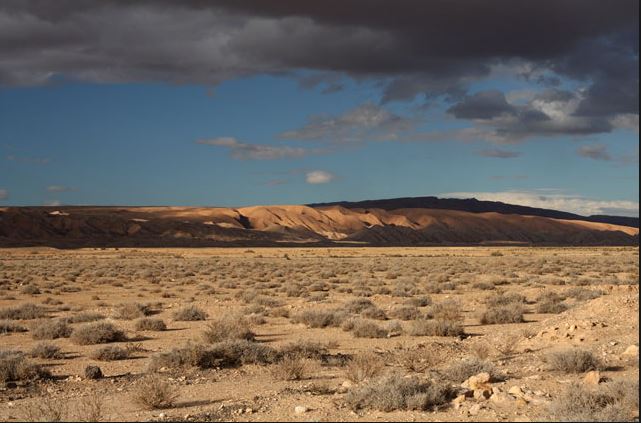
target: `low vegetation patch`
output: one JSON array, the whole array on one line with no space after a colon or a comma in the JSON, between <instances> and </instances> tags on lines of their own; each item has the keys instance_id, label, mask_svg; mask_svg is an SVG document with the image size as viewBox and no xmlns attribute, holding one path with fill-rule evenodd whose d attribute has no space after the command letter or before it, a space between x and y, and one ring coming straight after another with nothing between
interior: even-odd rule
<instances>
[{"instance_id":1,"label":"low vegetation patch","mask_svg":"<svg viewBox=\"0 0 641 423\"><path fill-rule=\"evenodd\" d=\"M437 320L415 320L410 323L408 331L409 335L414 336L452 336L456 337L463 336L465 332L462 326L458 323L453 321L436 319Z\"/></svg>"},{"instance_id":2,"label":"low vegetation patch","mask_svg":"<svg viewBox=\"0 0 641 423\"><path fill-rule=\"evenodd\" d=\"M50 319L48 320L39 320L31 327L31 334L33 339L42 340L51 340L59 338L65 338L70 336L72 332L72 328L62 319Z\"/></svg>"},{"instance_id":3,"label":"low vegetation patch","mask_svg":"<svg viewBox=\"0 0 641 423\"><path fill-rule=\"evenodd\" d=\"M592 370L597 370L602 368L602 363L596 356L589 351L577 348L572 348L548 353L544 358L544 361L552 367L552 369L568 373L580 373Z\"/></svg>"},{"instance_id":4,"label":"low vegetation patch","mask_svg":"<svg viewBox=\"0 0 641 423\"><path fill-rule=\"evenodd\" d=\"M199 321L206 320L208 316L206 312L195 306L191 305L190 306L186 306L176 311L173 315L173 319L176 321Z\"/></svg>"},{"instance_id":5,"label":"low vegetation patch","mask_svg":"<svg viewBox=\"0 0 641 423\"><path fill-rule=\"evenodd\" d=\"M12 351L0 350L0 382L21 381L25 381L37 379L47 378L51 376L50 372L41 366L28 360L22 352L16 351Z\"/></svg>"},{"instance_id":6,"label":"low vegetation patch","mask_svg":"<svg viewBox=\"0 0 641 423\"><path fill-rule=\"evenodd\" d=\"M167 328L165 323L162 319L145 317L136 321L135 328L136 331L163 331Z\"/></svg>"},{"instance_id":7,"label":"low vegetation patch","mask_svg":"<svg viewBox=\"0 0 641 423\"><path fill-rule=\"evenodd\" d=\"M38 305L29 303L26 303L21 305L13 307L9 307L0 309L0 319L19 320L28 320L41 318L45 317L47 313L46 308Z\"/></svg>"},{"instance_id":8,"label":"low vegetation patch","mask_svg":"<svg viewBox=\"0 0 641 423\"><path fill-rule=\"evenodd\" d=\"M517 303L512 303L507 305L497 306L489 308L483 313L480 319L481 324L496 324L519 323L524 322L524 309L522 305Z\"/></svg>"},{"instance_id":9,"label":"low vegetation patch","mask_svg":"<svg viewBox=\"0 0 641 423\"><path fill-rule=\"evenodd\" d=\"M127 339L123 330L108 322L94 322L84 324L74 329L71 335L71 340L75 343L81 345L101 344L102 343L119 342L127 340Z\"/></svg>"},{"instance_id":10,"label":"low vegetation patch","mask_svg":"<svg viewBox=\"0 0 641 423\"><path fill-rule=\"evenodd\" d=\"M156 375L146 377L138 383L135 390L133 391L132 398L135 403L143 408L148 410L170 408L174 406L178 396L176 389Z\"/></svg>"}]
</instances>

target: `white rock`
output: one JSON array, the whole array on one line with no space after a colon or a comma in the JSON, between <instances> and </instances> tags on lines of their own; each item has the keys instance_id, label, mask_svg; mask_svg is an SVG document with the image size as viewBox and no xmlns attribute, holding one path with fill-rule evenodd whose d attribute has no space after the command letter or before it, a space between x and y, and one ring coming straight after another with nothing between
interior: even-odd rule
<instances>
[{"instance_id":1,"label":"white rock","mask_svg":"<svg viewBox=\"0 0 641 423\"><path fill-rule=\"evenodd\" d=\"M304 406L297 406L294 408L294 412L297 414L302 414L307 412L308 410L308 408Z\"/></svg>"}]
</instances>

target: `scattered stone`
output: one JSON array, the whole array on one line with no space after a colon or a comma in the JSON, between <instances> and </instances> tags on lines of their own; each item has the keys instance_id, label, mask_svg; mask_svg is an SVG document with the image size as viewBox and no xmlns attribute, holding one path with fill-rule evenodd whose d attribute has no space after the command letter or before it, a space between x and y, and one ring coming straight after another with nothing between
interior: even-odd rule
<instances>
[{"instance_id":1,"label":"scattered stone","mask_svg":"<svg viewBox=\"0 0 641 423\"><path fill-rule=\"evenodd\" d=\"M157 416L161 419L162 419L166 418L166 414L165 413L161 413Z\"/></svg>"},{"instance_id":2,"label":"scattered stone","mask_svg":"<svg viewBox=\"0 0 641 423\"><path fill-rule=\"evenodd\" d=\"M583 381L583 383L590 385L598 385L601 380L601 376L599 371L590 371L584 376Z\"/></svg>"},{"instance_id":3,"label":"scattered stone","mask_svg":"<svg viewBox=\"0 0 641 423\"><path fill-rule=\"evenodd\" d=\"M489 399L492 402L498 405L506 405L511 403L515 400L509 395L505 393L493 393Z\"/></svg>"},{"instance_id":4,"label":"scattered stone","mask_svg":"<svg viewBox=\"0 0 641 423\"><path fill-rule=\"evenodd\" d=\"M86 380L87 379L94 380L103 378L103 374L100 368L100 367L92 365L87 365L84 372Z\"/></svg>"},{"instance_id":5,"label":"scattered stone","mask_svg":"<svg viewBox=\"0 0 641 423\"><path fill-rule=\"evenodd\" d=\"M636 345L630 345L630 346L626 348L626 350L621 354L624 356L638 356L639 354L639 347Z\"/></svg>"},{"instance_id":6,"label":"scattered stone","mask_svg":"<svg viewBox=\"0 0 641 423\"><path fill-rule=\"evenodd\" d=\"M481 404L474 404L468 411L469 414L473 416L476 416L480 411L482 407Z\"/></svg>"},{"instance_id":7,"label":"scattered stone","mask_svg":"<svg viewBox=\"0 0 641 423\"><path fill-rule=\"evenodd\" d=\"M307 412L308 410L308 408L304 406L296 406L294 409L295 414L303 414Z\"/></svg>"},{"instance_id":8,"label":"scattered stone","mask_svg":"<svg viewBox=\"0 0 641 423\"><path fill-rule=\"evenodd\" d=\"M517 398L522 398L524 395L524 393L520 387L516 386L512 386L508 391L509 394Z\"/></svg>"},{"instance_id":9,"label":"scattered stone","mask_svg":"<svg viewBox=\"0 0 641 423\"><path fill-rule=\"evenodd\" d=\"M463 403L465 402L466 398L466 396L462 394L460 395L459 395L453 400L452 401L452 406L456 409L460 408Z\"/></svg>"},{"instance_id":10,"label":"scattered stone","mask_svg":"<svg viewBox=\"0 0 641 423\"><path fill-rule=\"evenodd\" d=\"M481 389L485 389L489 388L489 383L491 378L490 374L486 372L482 372L474 376L472 376L465 382L470 389L474 390Z\"/></svg>"},{"instance_id":11,"label":"scattered stone","mask_svg":"<svg viewBox=\"0 0 641 423\"><path fill-rule=\"evenodd\" d=\"M492 391L488 389L475 389L473 392L473 398L479 401L483 400L487 400L492 395Z\"/></svg>"}]
</instances>

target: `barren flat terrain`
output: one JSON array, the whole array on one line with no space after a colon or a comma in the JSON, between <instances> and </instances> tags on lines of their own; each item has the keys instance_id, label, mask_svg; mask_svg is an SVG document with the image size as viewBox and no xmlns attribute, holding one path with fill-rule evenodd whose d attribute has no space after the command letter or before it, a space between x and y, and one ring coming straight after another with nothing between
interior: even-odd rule
<instances>
[{"instance_id":1,"label":"barren flat terrain","mask_svg":"<svg viewBox=\"0 0 641 423\"><path fill-rule=\"evenodd\" d=\"M552 248L500 247L370 248L310 248L96 249L60 250L45 248L0 249L0 420L178 420L431 421L442 420L465 421L589 419L603 420L638 419L638 313L639 251L637 247Z\"/></svg>"}]
</instances>

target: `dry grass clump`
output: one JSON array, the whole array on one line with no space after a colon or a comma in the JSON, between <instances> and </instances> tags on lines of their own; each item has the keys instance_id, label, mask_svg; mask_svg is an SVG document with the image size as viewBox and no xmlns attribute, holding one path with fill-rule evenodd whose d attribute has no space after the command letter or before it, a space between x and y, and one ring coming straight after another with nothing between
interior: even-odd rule
<instances>
[{"instance_id":1,"label":"dry grass clump","mask_svg":"<svg viewBox=\"0 0 641 423\"><path fill-rule=\"evenodd\" d=\"M74 416L77 421L86 422L98 422L103 420L104 416L104 410L105 406L103 397L95 393L94 393L82 398L76 405Z\"/></svg>"},{"instance_id":2,"label":"dry grass clump","mask_svg":"<svg viewBox=\"0 0 641 423\"><path fill-rule=\"evenodd\" d=\"M385 312L381 309L377 307L371 307L364 310L360 313L362 317L371 319L380 320L386 320L387 316Z\"/></svg>"},{"instance_id":3,"label":"dry grass clump","mask_svg":"<svg viewBox=\"0 0 641 423\"><path fill-rule=\"evenodd\" d=\"M407 378L398 373L391 373L351 390L345 398L347 403L353 410L368 409L373 409L388 412L396 410L427 410L440 405L448 403L453 396L453 389L447 384L428 381L422 381L415 377Z\"/></svg>"},{"instance_id":4,"label":"dry grass clump","mask_svg":"<svg viewBox=\"0 0 641 423\"><path fill-rule=\"evenodd\" d=\"M206 329L203 334L204 340L209 343L214 343L226 340L232 340L236 339L241 340L255 340L255 333L251 331L249 322L245 317L230 315L212 321L208 324Z\"/></svg>"},{"instance_id":5,"label":"dry grass clump","mask_svg":"<svg viewBox=\"0 0 641 423\"><path fill-rule=\"evenodd\" d=\"M481 316L480 320L481 324L495 324L518 323L522 323L524 320L523 316L524 312L524 308L521 304L515 303L505 305L492 307L487 309Z\"/></svg>"},{"instance_id":6,"label":"dry grass clump","mask_svg":"<svg viewBox=\"0 0 641 423\"><path fill-rule=\"evenodd\" d=\"M130 352L128 349L116 346L109 345L98 349L92 352L90 356L93 359L103 361L108 361L123 360L129 358Z\"/></svg>"},{"instance_id":7,"label":"dry grass clump","mask_svg":"<svg viewBox=\"0 0 641 423\"><path fill-rule=\"evenodd\" d=\"M430 297L424 296L419 296L417 297L413 297L406 300L405 303L408 305L416 307L424 307L432 304L432 301Z\"/></svg>"},{"instance_id":8,"label":"dry grass clump","mask_svg":"<svg viewBox=\"0 0 641 423\"><path fill-rule=\"evenodd\" d=\"M568 306L560 300L551 299L547 299L537 304L536 310L538 313L549 314L558 314L563 312L567 310Z\"/></svg>"},{"instance_id":9,"label":"dry grass clump","mask_svg":"<svg viewBox=\"0 0 641 423\"><path fill-rule=\"evenodd\" d=\"M420 345L415 348L402 350L392 356L392 360L399 366L409 371L416 372L423 372L436 366L444 360L443 354L436 349L427 347L423 345Z\"/></svg>"},{"instance_id":10,"label":"dry grass clump","mask_svg":"<svg viewBox=\"0 0 641 423\"><path fill-rule=\"evenodd\" d=\"M156 375L148 376L138 383L132 395L132 400L138 405L145 409L149 410L167 408L173 407L178 396L176 389Z\"/></svg>"},{"instance_id":11,"label":"dry grass clump","mask_svg":"<svg viewBox=\"0 0 641 423\"><path fill-rule=\"evenodd\" d=\"M488 361L477 359L479 358L468 358L452 364L441 370L441 373L445 379L455 382L461 383L470 377L483 372L489 373L491 377L491 380L496 381L503 380L503 376L496 368L493 364Z\"/></svg>"},{"instance_id":12,"label":"dry grass clump","mask_svg":"<svg viewBox=\"0 0 641 423\"><path fill-rule=\"evenodd\" d=\"M72 316L63 319L68 323L84 323L102 320L106 318L103 314L95 312L85 311L86 312L81 312Z\"/></svg>"},{"instance_id":13,"label":"dry grass clump","mask_svg":"<svg viewBox=\"0 0 641 423\"><path fill-rule=\"evenodd\" d=\"M27 328L17 323L10 320L0 320L0 334L13 333L26 332Z\"/></svg>"},{"instance_id":14,"label":"dry grass clump","mask_svg":"<svg viewBox=\"0 0 641 423\"><path fill-rule=\"evenodd\" d=\"M521 304L526 302L526 298L522 295L517 293L509 292L504 292L488 297L486 301L488 308L492 308L514 304Z\"/></svg>"},{"instance_id":15,"label":"dry grass clump","mask_svg":"<svg viewBox=\"0 0 641 423\"><path fill-rule=\"evenodd\" d=\"M592 370L597 370L602 368L602 363L596 356L589 351L577 348L571 348L562 350L551 352L544 356L543 360L552 367L552 369L568 373L580 373Z\"/></svg>"},{"instance_id":16,"label":"dry grass clump","mask_svg":"<svg viewBox=\"0 0 641 423\"><path fill-rule=\"evenodd\" d=\"M367 320L361 319L357 319L353 322L353 326L351 330L354 336L358 338L383 338L387 337L388 330L384 328L373 322Z\"/></svg>"},{"instance_id":17,"label":"dry grass clump","mask_svg":"<svg viewBox=\"0 0 641 423\"><path fill-rule=\"evenodd\" d=\"M37 286L33 285L26 285L21 289L21 293L26 294L32 295L36 295L41 294L41 291Z\"/></svg>"},{"instance_id":18,"label":"dry grass clump","mask_svg":"<svg viewBox=\"0 0 641 423\"><path fill-rule=\"evenodd\" d=\"M328 347L324 344L318 342L300 340L283 346L280 350L280 354L283 356L297 356L312 359L319 359L323 356L329 353Z\"/></svg>"},{"instance_id":19,"label":"dry grass clump","mask_svg":"<svg viewBox=\"0 0 641 423\"><path fill-rule=\"evenodd\" d=\"M462 326L458 323L454 321L437 319L435 320L415 320L410 323L408 331L408 334L412 336L452 336L456 337L463 336L465 332Z\"/></svg>"},{"instance_id":20,"label":"dry grass clump","mask_svg":"<svg viewBox=\"0 0 641 423\"><path fill-rule=\"evenodd\" d=\"M51 340L59 338L65 338L71 336L72 329L63 319L50 319L48 320L40 320L33 324L31 328L31 334L33 339L42 340Z\"/></svg>"},{"instance_id":21,"label":"dry grass clump","mask_svg":"<svg viewBox=\"0 0 641 423\"><path fill-rule=\"evenodd\" d=\"M41 306L34 304L26 303L21 305L17 306L0 309L0 319L19 320L28 320L41 318L45 317L47 313L45 308Z\"/></svg>"},{"instance_id":22,"label":"dry grass clump","mask_svg":"<svg viewBox=\"0 0 641 423\"><path fill-rule=\"evenodd\" d=\"M66 403L57 399L48 397L42 397L35 401L28 403L23 410L24 414L24 421L56 422L65 421L72 421L67 417L68 409Z\"/></svg>"},{"instance_id":23,"label":"dry grass clump","mask_svg":"<svg viewBox=\"0 0 641 423\"><path fill-rule=\"evenodd\" d=\"M608 422L634 421L635 413L638 417L639 401L639 388L638 381L627 380L601 384L594 388L589 388L581 384L575 383L564 390L550 405L550 412L553 418L559 421Z\"/></svg>"},{"instance_id":24,"label":"dry grass clump","mask_svg":"<svg viewBox=\"0 0 641 423\"><path fill-rule=\"evenodd\" d=\"M35 345L31 350L29 354L30 356L35 358L50 359L60 359L64 357L59 346L50 343L42 342Z\"/></svg>"},{"instance_id":25,"label":"dry grass clump","mask_svg":"<svg viewBox=\"0 0 641 423\"><path fill-rule=\"evenodd\" d=\"M156 318L143 317L136 321L135 326L135 331L163 331L167 328L165 323L162 319Z\"/></svg>"},{"instance_id":26,"label":"dry grass clump","mask_svg":"<svg viewBox=\"0 0 641 423\"><path fill-rule=\"evenodd\" d=\"M578 301L586 301L594 299L599 297L603 295L603 291L599 290L593 290L585 288L579 287L574 287L566 290L563 294L567 297L575 298Z\"/></svg>"},{"instance_id":27,"label":"dry grass clump","mask_svg":"<svg viewBox=\"0 0 641 423\"><path fill-rule=\"evenodd\" d=\"M388 314L393 318L403 320L405 321L414 320L421 316L421 312L417 307L411 306L395 306Z\"/></svg>"},{"instance_id":28,"label":"dry grass clump","mask_svg":"<svg viewBox=\"0 0 641 423\"><path fill-rule=\"evenodd\" d=\"M135 303L124 303L126 304L121 304L114 310L113 317L117 319L127 320L131 320L149 315L153 312L150 306L145 304Z\"/></svg>"},{"instance_id":29,"label":"dry grass clump","mask_svg":"<svg viewBox=\"0 0 641 423\"><path fill-rule=\"evenodd\" d=\"M363 353L353 356L346 366L346 375L349 380L355 383L359 383L377 376L381 373L385 366L385 363L380 356L370 352Z\"/></svg>"},{"instance_id":30,"label":"dry grass clump","mask_svg":"<svg viewBox=\"0 0 641 423\"><path fill-rule=\"evenodd\" d=\"M280 380L292 381L293 380L301 380L306 378L309 372L310 363L304 357L293 355L287 355L280 360L270 369L273 377Z\"/></svg>"},{"instance_id":31,"label":"dry grass clump","mask_svg":"<svg viewBox=\"0 0 641 423\"><path fill-rule=\"evenodd\" d=\"M189 305L182 308L173 313L173 319L176 321L199 321L206 320L208 316L206 312L197 307L193 305Z\"/></svg>"},{"instance_id":32,"label":"dry grass clump","mask_svg":"<svg viewBox=\"0 0 641 423\"><path fill-rule=\"evenodd\" d=\"M74 329L71 335L71 340L75 343L81 345L99 344L104 343L125 341L127 339L123 330L108 322L98 321L100 322L86 323Z\"/></svg>"},{"instance_id":33,"label":"dry grass clump","mask_svg":"<svg viewBox=\"0 0 641 423\"><path fill-rule=\"evenodd\" d=\"M431 306L430 307L427 313L428 317L439 320L442 320L454 322L459 322L463 320L462 309L461 305L458 301L454 300L446 300L439 303L436 303Z\"/></svg>"},{"instance_id":34,"label":"dry grass clump","mask_svg":"<svg viewBox=\"0 0 641 423\"><path fill-rule=\"evenodd\" d=\"M22 352L14 351L0 350L0 382L21 381L46 378L51 376L50 372L45 368L28 360Z\"/></svg>"},{"instance_id":35,"label":"dry grass clump","mask_svg":"<svg viewBox=\"0 0 641 423\"><path fill-rule=\"evenodd\" d=\"M294 323L302 323L312 328L339 327L346 318L346 314L344 311L334 310L307 310L293 316L290 320Z\"/></svg>"}]
</instances>

